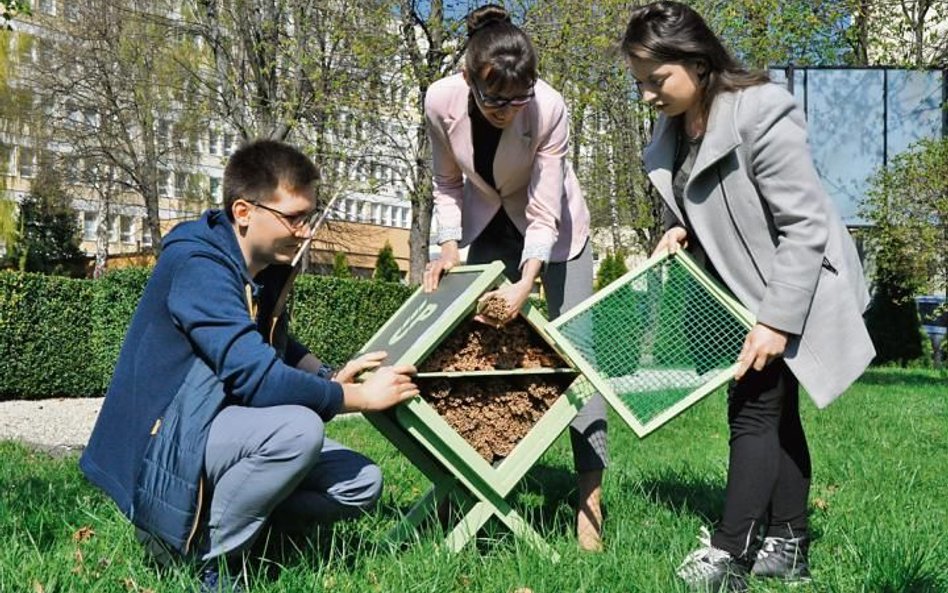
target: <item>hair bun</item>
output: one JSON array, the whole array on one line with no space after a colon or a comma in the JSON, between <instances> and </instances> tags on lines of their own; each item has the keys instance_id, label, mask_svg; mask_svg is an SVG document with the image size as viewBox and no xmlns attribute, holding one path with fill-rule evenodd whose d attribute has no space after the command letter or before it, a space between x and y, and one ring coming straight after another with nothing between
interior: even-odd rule
<instances>
[{"instance_id":1,"label":"hair bun","mask_svg":"<svg viewBox=\"0 0 948 593\"><path fill-rule=\"evenodd\" d=\"M494 4L489 4L480 7L470 12L466 17L467 33L468 40L477 32L493 25L503 23L512 23L509 12L502 6Z\"/></svg>"}]
</instances>

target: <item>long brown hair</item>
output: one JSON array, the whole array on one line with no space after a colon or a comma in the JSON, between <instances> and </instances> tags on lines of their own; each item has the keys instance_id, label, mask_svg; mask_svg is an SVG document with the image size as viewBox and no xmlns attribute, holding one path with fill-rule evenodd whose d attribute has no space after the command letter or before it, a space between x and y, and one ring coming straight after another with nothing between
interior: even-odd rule
<instances>
[{"instance_id":1,"label":"long brown hair","mask_svg":"<svg viewBox=\"0 0 948 593\"><path fill-rule=\"evenodd\" d=\"M663 63L681 63L704 64L705 68L699 71L699 81L702 91L702 107L705 114L709 113L713 100L719 93L737 90L762 84L771 81L766 72L747 69L732 56L698 13L687 5L672 1L659 1L635 8L632 12L621 46L623 54L627 57L651 60Z\"/></svg>"},{"instance_id":2,"label":"long brown hair","mask_svg":"<svg viewBox=\"0 0 948 593\"><path fill-rule=\"evenodd\" d=\"M489 92L501 92L511 89L525 89L534 85L538 77L536 52L530 39L521 29L512 23L509 13L500 5L488 4L471 11L466 18L468 40L466 46L465 65L468 75L484 81Z\"/></svg>"}]
</instances>

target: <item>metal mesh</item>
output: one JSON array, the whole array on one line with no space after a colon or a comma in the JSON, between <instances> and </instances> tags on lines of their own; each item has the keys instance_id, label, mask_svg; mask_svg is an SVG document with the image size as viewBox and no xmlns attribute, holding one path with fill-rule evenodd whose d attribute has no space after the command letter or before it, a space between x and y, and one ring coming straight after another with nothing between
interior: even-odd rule
<instances>
[{"instance_id":1,"label":"metal mesh","mask_svg":"<svg viewBox=\"0 0 948 593\"><path fill-rule=\"evenodd\" d=\"M623 285L558 326L558 330L609 385L631 414L643 425L682 400L736 361L748 327L692 274L686 266L675 257L665 259L629 278L619 280Z\"/></svg>"}]
</instances>

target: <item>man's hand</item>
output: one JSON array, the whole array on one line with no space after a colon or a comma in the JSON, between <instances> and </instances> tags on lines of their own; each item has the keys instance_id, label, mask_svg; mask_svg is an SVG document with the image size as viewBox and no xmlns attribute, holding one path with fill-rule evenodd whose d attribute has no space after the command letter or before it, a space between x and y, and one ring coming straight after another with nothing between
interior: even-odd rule
<instances>
[{"instance_id":1,"label":"man's hand","mask_svg":"<svg viewBox=\"0 0 948 593\"><path fill-rule=\"evenodd\" d=\"M676 253L681 248L686 248L688 244L688 234L686 229L677 225L666 231L656 246L652 253L652 257L662 252L666 252L670 255Z\"/></svg>"},{"instance_id":2,"label":"man's hand","mask_svg":"<svg viewBox=\"0 0 948 593\"><path fill-rule=\"evenodd\" d=\"M427 264L423 277L423 284L424 292L428 293L433 292L437 289L442 275L454 267L459 264L460 259L457 241L447 241L441 245L441 251L440 258L432 261Z\"/></svg>"},{"instance_id":3,"label":"man's hand","mask_svg":"<svg viewBox=\"0 0 948 593\"><path fill-rule=\"evenodd\" d=\"M788 337L785 332L771 328L758 322L747 335L738 359L739 365L735 374L735 380L741 380L748 370L752 368L757 371L763 370L765 366L783 354L787 345Z\"/></svg>"},{"instance_id":4,"label":"man's hand","mask_svg":"<svg viewBox=\"0 0 948 593\"><path fill-rule=\"evenodd\" d=\"M347 362L336 374L333 378L334 381L341 383L352 383L362 372L379 367L381 363L387 356L387 352L383 351L376 351L363 354L356 358Z\"/></svg>"},{"instance_id":5,"label":"man's hand","mask_svg":"<svg viewBox=\"0 0 948 593\"><path fill-rule=\"evenodd\" d=\"M416 374L416 368L412 365L382 366L362 384L348 383L343 384L344 394L343 411L381 411L407 400L419 394L417 386L412 382L411 375Z\"/></svg>"}]
</instances>

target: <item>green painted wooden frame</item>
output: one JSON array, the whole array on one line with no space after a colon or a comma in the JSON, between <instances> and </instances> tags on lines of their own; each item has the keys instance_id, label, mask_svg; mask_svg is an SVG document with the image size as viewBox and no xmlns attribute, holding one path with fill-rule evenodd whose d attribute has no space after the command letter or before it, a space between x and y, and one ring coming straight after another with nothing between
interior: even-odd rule
<instances>
[{"instance_id":1,"label":"green painted wooden frame","mask_svg":"<svg viewBox=\"0 0 948 593\"><path fill-rule=\"evenodd\" d=\"M515 486L568 426L591 394L592 386L579 376L557 399L531 430L502 461L492 466L426 402L419 396L389 411L364 415L370 422L432 482L433 486L412 508L386 538L393 545L410 538L422 521L433 514L441 502L450 496L460 503L461 518L446 537L445 544L448 549L458 551L471 540L490 517L496 516L518 537L544 551L555 561L558 557L535 531L511 507L506 498ZM469 288L437 317L413 344L389 364L417 364L430 354L476 307L478 298L488 290L508 283L503 274L503 266L499 261L484 265L455 267L448 274L478 274ZM563 357L569 368L550 369L546 368L475 372L425 373L426 377L479 378L506 376L554 377L566 373L579 375L567 353L554 342L546 330L549 321L527 301L520 311L521 315L546 343ZM421 287L369 341L363 352L391 329L405 307L424 308L425 302Z\"/></svg>"},{"instance_id":2,"label":"green painted wooden frame","mask_svg":"<svg viewBox=\"0 0 948 593\"><path fill-rule=\"evenodd\" d=\"M749 330L755 323L755 317L713 279L682 250L678 250L674 255L664 253L653 256L633 270L627 273L596 294L574 307L566 314L549 323L547 329L551 338L569 357L596 389L600 392L626 424L641 438L646 436L730 380L737 368L737 363L723 370L698 387L673 406L646 422L641 422L627 407L607 379L598 373L595 369L557 328L579 315L641 275L669 258L675 258L690 275L696 280L737 320Z\"/></svg>"}]
</instances>

